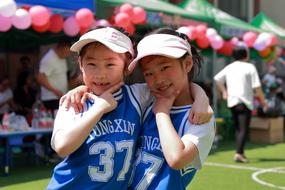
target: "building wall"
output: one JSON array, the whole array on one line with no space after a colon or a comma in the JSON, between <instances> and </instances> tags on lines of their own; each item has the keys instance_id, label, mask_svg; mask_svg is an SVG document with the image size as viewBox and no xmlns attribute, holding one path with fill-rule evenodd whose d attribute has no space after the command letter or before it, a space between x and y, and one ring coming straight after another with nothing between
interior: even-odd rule
<instances>
[{"instance_id":1,"label":"building wall","mask_svg":"<svg viewBox=\"0 0 285 190\"><path fill-rule=\"evenodd\" d=\"M284 28L285 28L285 10L284 12L285 4L285 0L260 0L260 11L262 11L278 24Z\"/></svg>"}]
</instances>

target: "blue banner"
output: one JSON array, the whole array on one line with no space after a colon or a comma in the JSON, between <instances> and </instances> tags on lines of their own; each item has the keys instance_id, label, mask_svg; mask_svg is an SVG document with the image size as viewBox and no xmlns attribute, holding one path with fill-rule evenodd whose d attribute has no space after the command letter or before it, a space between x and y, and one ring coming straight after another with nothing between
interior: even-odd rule
<instances>
[{"instance_id":1,"label":"blue banner","mask_svg":"<svg viewBox=\"0 0 285 190\"><path fill-rule=\"evenodd\" d=\"M14 0L19 4L36 5L40 5L48 7L57 9L70 10L77 10L81 8L88 8L93 12L95 12L95 0Z\"/></svg>"}]
</instances>

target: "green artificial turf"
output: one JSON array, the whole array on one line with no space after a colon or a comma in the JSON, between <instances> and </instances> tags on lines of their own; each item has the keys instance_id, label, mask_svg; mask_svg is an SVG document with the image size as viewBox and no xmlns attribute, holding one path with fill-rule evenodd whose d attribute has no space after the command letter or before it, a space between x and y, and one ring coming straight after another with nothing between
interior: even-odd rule
<instances>
[{"instance_id":1,"label":"green artificial turf","mask_svg":"<svg viewBox=\"0 0 285 190\"><path fill-rule=\"evenodd\" d=\"M243 164L233 162L234 146L234 142L222 142L215 151L212 151L202 170L198 171L192 182L188 187L187 190L272 190L285 188L285 143L273 145L260 145L248 143L246 147L246 154L250 161L249 163ZM52 174L53 164L40 164L39 166L35 166L31 163L27 164L23 161L25 157L18 157L15 159L15 163L8 177L0 176L0 190L38 190L45 189L46 185L47 185ZM278 168L283 168L280 173L261 173L257 178L264 182L275 185L275 188L263 185L256 182L252 179L252 174L259 169ZM219 164L219 166L214 166L209 164ZM228 168L230 167L239 167L237 168Z\"/></svg>"}]
</instances>

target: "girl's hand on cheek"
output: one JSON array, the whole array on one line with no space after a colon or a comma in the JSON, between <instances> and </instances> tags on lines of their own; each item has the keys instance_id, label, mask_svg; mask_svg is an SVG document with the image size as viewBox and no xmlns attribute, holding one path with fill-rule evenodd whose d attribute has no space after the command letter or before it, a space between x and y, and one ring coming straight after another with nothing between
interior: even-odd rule
<instances>
[{"instance_id":1,"label":"girl's hand on cheek","mask_svg":"<svg viewBox=\"0 0 285 190\"><path fill-rule=\"evenodd\" d=\"M153 93L156 98L153 108L153 111L155 114L160 112L169 113L170 110L173 105L174 102L176 98L179 93L180 92L176 90L172 87L168 93L163 95L163 93Z\"/></svg>"},{"instance_id":2,"label":"girl's hand on cheek","mask_svg":"<svg viewBox=\"0 0 285 190\"><path fill-rule=\"evenodd\" d=\"M93 94L89 93L85 93L85 98L89 98L93 100L94 101L94 105L92 105L96 108L94 109L98 109L104 113L107 113L113 110L117 107L117 102L114 98L112 94L113 93L119 89L123 83L121 82L117 84L116 84L99 96L97 96Z\"/></svg>"}]
</instances>

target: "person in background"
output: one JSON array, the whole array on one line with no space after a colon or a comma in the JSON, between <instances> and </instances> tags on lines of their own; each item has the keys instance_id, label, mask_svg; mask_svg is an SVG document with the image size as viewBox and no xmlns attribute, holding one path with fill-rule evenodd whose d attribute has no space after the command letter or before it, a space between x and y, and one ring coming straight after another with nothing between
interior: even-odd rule
<instances>
[{"instance_id":1,"label":"person in background","mask_svg":"<svg viewBox=\"0 0 285 190\"><path fill-rule=\"evenodd\" d=\"M239 43L233 50L233 56L235 61L224 68L218 73L214 76L214 80L216 81L218 88L222 93L223 99L227 100L227 105L231 110L236 132L236 152L234 156L234 161L239 162L249 162L245 155L244 149L249 131L249 127L251 116L251 112L253 109L254 91L255 91L261 102L264 112L267 108L267 104L261 87L261 83L256 69L254 65L248 62L249 60L249 50L247 46L243 43Z\"/></svg>"},{"instance_id":2,"label":"person in background","mask_svg":"<svg viewBox=\"0 0 285 190\"><path fill-rule=\"evenodd\" d=\"M70 49L70 42L66 41L60 41L55 47L50 49L43 57L40 62L39 71L37 78L39 83L41 87L40 92L40 98L46 110L50 111L54 117L57 110L59 105L59 100L62 95L67 92L68 88L68 71L67 62L66 58L70 55L69 47ZM61 160L53 150L50 146L47 154L50 162L58 162ZM37 137L41 144L44 144L45 139L41 137ZM44 149L43 148L38 149Z\"/></svg>"},{"instance_id":3,"label":"person in background","mask_svg":"<svg viewBox=\"0 0 285 190\"><path fill-rule=\"evenodd\" d=\"M13 93L10 87L9 80L8 76L4 76L4 77L0 79L0 119L1 121L4 113L8 113L10 112L12 107L14 107L13 104Z\"/></svg>"},{"instance_id":4,"label":"person in background","mask_svg":"<svg viewBox=\"0 0 285 190\"><path fill-rule=\"evenodd\" d=\"M20 74L22 72L27 72L25 71L32 72L32 64L31 60L28 56L24 55L25 56L21 56L19 62L20 60L20 67L18 73Z\"/></svg>"},{"instance_id":5,"label":"person in background","mask_svg":"<svg viewBox=\"0 0 285 190\"><path fill-rule=\"evenodd\" d=\"M54 111L58 108L59 104L59 100L62 95L67 92L68 88L68 79L67 72L68 72L66 59L70 54L69 47L70 49L70 42L66 41L60 41L55 48L50 49L43 57L40 62L39 74L37 78L39 83L41 87L41 99L46 109Z\"/></svg>"},{"instance_id":6,"label":"person in background","mask_svg":"<svg viewBox=\"0 0 285 190\"><path fill-rule=\"evenodd\" d=\"M32 113L32 107L36 99L37 93L33 85L33 76L31 72L29 71L22 71L19 75L17 79L17 85L14 91L14 101L17 106L18 109L17 110L18 114L25 116L28 121Z\"/></svg>"}]
</instances>

